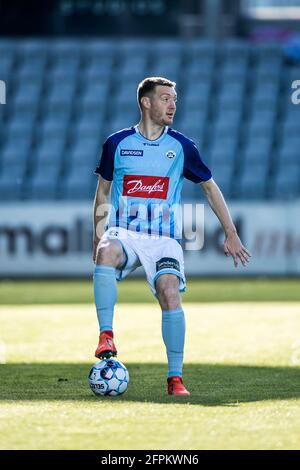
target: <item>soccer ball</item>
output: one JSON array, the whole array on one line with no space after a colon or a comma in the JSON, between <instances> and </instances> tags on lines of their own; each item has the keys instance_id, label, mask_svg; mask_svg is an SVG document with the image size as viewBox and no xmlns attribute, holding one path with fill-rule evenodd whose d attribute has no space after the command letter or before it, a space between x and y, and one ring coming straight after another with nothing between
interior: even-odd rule
<instances>
[{"instance_id":1,"label":"soccer ball","mask_svg":"<svg viewBox=\"0 0 300 470\"><path fill-rule=\"evenodd\" d=\"M89 384L91 389L96 395L107 396L115 396L123 394L127 389L129 381L129 374L127 368L119 361L111 359L96 362L91 369L88 378Z\"/></svg>"}]
</instances>

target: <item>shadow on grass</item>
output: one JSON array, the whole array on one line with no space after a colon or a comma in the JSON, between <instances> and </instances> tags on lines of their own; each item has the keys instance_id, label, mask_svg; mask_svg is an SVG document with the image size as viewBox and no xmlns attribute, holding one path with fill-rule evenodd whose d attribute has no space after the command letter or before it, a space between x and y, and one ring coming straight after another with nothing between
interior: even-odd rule
<instances>
[{"instance_id":1,"label":"shadow on grass","mask_svg":"<svg viewBox=\"0 0 300 470\"><path fill-rule=\"evenodd\" d=\"M38 363L34 364L10 364L0 365L1 386L0 391L0 401L6 400L21 401L59 401L63 400L84 401L105 401L157 403L187 403L206 406L236 406L241 403L270 400L283 400L300 398L300 367L265 367L246 365L206 364L185 364L184 373L185 384L191 393L191 397L171 397L166 394L166 364L156 363L126 363L130 376L130 384L126 393L118 397L95 397L90 390L87 381L87 376L92 364L56 363Z\"/></svg>"}]
</instances>

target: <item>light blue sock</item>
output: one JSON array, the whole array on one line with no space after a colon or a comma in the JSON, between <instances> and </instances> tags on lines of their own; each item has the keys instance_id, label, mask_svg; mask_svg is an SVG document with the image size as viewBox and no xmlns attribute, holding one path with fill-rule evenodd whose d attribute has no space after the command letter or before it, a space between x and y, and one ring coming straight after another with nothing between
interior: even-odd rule
<instances>
[{"instance_id":1,"label":"light blue sock","mask_svg":"<svg viewBox=\"0 0 300 470\"><path fill-rule=\"evenodd\" d=\"M173 376L182 376L184 343L185 337L185 319L183 310L182 308L175 310L162 310L162 335L166 347L168 360L168 377Z\"/></svg>"},{"instance_id":2,"label":"light blue sock","mask_svg":"<svg viewBox=\"0 0 300 470\"><path fill-rule=\"evenodd\" d=\"M114 308L117 298L117 290L115 268L111 266L100 265L96 265L94 271L94 276L93 280L94 288L94 297L99 325L100 332L113 329L113 322Z\"/></svg>"}]
</instances>

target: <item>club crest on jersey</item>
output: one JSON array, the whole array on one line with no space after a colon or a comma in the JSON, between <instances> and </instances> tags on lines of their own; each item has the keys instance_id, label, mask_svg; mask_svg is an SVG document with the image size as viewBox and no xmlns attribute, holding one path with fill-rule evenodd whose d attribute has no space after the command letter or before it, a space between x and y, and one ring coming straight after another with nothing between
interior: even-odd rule
<instances>
[{"instance_id":1,"label":"club crest on jersey","mask_svg":"<svg viewBox=\"0 0 300 470\"><path fill-rule=\"evenodd\" d=\"M168 159L172 159L176 156L176 152L172 150L170 150L165 153L167 154L165 154Z\"/></svg>"}]
</instances>

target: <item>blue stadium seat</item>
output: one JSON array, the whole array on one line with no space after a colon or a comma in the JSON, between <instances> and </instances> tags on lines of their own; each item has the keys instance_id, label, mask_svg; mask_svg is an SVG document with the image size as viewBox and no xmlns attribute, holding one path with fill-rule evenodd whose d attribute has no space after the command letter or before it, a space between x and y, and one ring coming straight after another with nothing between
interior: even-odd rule
<instances>
[{"instance_id":1,"label":"blue stadium seat","mask_svg":"<svg viewBox=\"0 0 300 470\"><path fill-rule=\"evenodd\" d=\"M240 198L247 199L261 199L265 197L267 181L268 170L268 166L265 161L253 163L251 162L246 162L243 168L242 173L236 180L236 187L237 193Z\"/></svg>"},{"instance_id":2,"label":"blue stadium seat","mask_svg":"<svg viewBox=\"0 0 300 470\"><path fill-rule=\"evenodd\" d=\"M292 163L288 164L283 162L279 166L275 175L274 180L270 189L271 196L278 199L293 199L300 196L300 178L299 163Z\"/></svg>"},{"instance_id":3,"label":"blue stadium seat","mask_svg":"<svg viewBox=\"0 0 300 470\"><path fill-rule=\"evenodd\" d=\"M247 123L245 133L246 133L246 137L247 139L251 139L257 137L262 137L266 136L270 139L272 138L274 127L274 120L270 120L266 119L263 118L264 114L263 112L262 116L258 116Z\"/></svg>"},{"instance_id":4,"label":"blue stadium seat","mask_svg":"<svg viewBox=\"0 0 300 470\"><path fill-rule=\"evenodd\" d=\"M50 42L46 39L38 38L36 39L23 37L21 42L18 43L18 49L25 61L30 60L37 58L45 58L48 52L51 47Z\"/></svg>"},{"instance_id":5,"label":"blue stadium seat","mask_svg":"<svg viewBox=\"0 0 300 470\"><path fill-rule=\"evenodd\" d=\"M233 172L233 167L231 164L227 164L227 161L222 164L220 163L213 166L211 166L212 176L213 178L220 188L225 198L226 198L230 197L231 191Z\"/></svg>"},{"instance_id":6,"label":"blue stadium seat","mask_svg":"<svg viewBox=\"0 0 300 470\"><path fill-rule=\"evenodd\" d=\"M20 82L15 94L13 101L14 106L18 107L19 109L24 107L25 108L29 108L37 106L39 102L41 94L41 82L37 81L32 82L34 83L30 83L25 82L25 83Z\"/></svg>"},{"instance_id":7,"label":"blue stadium seat","mask_svg":"<svg viewBox=\"0 0 300 470\"><path fill-rule=\"evenodd\" d=\"M28 82L34 80L35 83L42 80L46 67L46 56L39 56L35 57L27 57L19 67L17 71L18 79L20 83Z\"/></svg>"},{"instance_id":8,"label":"blue stadium seat","mask_svg":"<svg viewBox=\"0 0 300 470\"><path fill-rule=\"evenodd\" d=\"M23 120L20 116L20 120L19 118L15 118L14 120L8 121L6 129L6 134L8 139L13 139L17 140L22 139L26 139L26 137L31 138L34 130L33 122L29 120L30 121Z\"/></svg>"},{"instance_id":9,"label":"blue stadium seat","mask_svg":"<svg viewBox=\"0 0 300 470\"><path fill-rule=\"evenodd\" d=\"M195 82L195 80L211 80L214 70L215 63L213 57L208 57L204 59L195 59L191 62L186 65L186 79L190 78L191 81Z\"/></svg>"},{"instance_id":10,"label":"blue stadium seat","mask_svg":"<svg viewBox=\"0 0 300 470\"><path fill-rule=\"evenodd\" d=\"M278 155L279 162L281 165L288 164L299 164L300 160L300 136L298 133L298 136L291 138L289 136L281 142L281 145L279 146Z\"/></svg>"},{"instance_id":11,"label":"blue stadium seat","mask_svg":"<svg viewBox=\"0 0 300 470\"><path fill-rule=\"evenodd\" d=\"M247 76L247 64L246 60L243 60L239 61L229 61L224 63L222 68L220 72L220 77L222 81L233 83L236 82L240 83L245 81Z\"/></svg>"},{"instance_id":12,"label":"blue stadium seat","mask_svg":"<svg viewBox=\"0 0 300 470\"><path fill-rule=\"evenodd\" d=\"M179 122L181 123L176 124L176 126L174 126L178 131L182 133L195 142L196 145L201 148L203 147L204 136L205 126L205 121L193 122L195 123L189 122L187 123L183 121Z\"/></svg>"},{"instance_id":13,"label":"blue stadium seat","mask_svg":"<svg viewBox=\"0 0 300 470\"><path fill-rule=\"evenodd\" d=\"M56 197L58 181L60 173L60 165L56 163L45 163L40 161L35 167L35 171L29 184L26 191L26 197L29 199L50 200Z\"/></svg>"},{"instance_id":14,"label":"blue stadium seat","mask_svg":"<svg viewBox=\"0 0 300 470\"><path fill-rule=\"evenodd\" d=\"M90 165L85 163L85 164L75 166L69 170L66 176L63 186L61 189L65 198L74 200L79 199L89 199L93 196L92 187L92 183L96 181L96 175L93 174L94 168L91 168Z\"/></svg>"},{"instance_id":15,"label":"blue stadium seat","mask_svg":"<svg viewBox=\"0 0 300 470\"><path fill-rule=\"evenodd\" d=\"M97 83L101 83L105 81L108 81L111 76L113 68L113 57L106 57L104 58L97 58L90 61L82 71L82 79L85 84L90 83L91 85Z\"/></svg>"},{"instance_id":16,"label":"blue stadium seat","mask_svg":"<svg viewBox=\"0 0 300 470\"><path fill-rule=\"evenodd\" d=\"M269 61L269 62L278 60L282 60L283 56L283 51L282 47L278 43L266 42L264 43L258 44L256 48L255 49L255 54L257 58L258 61L264 62Z\"/></svg>"},{"instance_id":17,"label":"blue stadium seat","mask_svg":"<svg viewBox=\"0 0 300 470\"><path fill-rule=\"evenodd\" d=\"M84 162L89 162L93 171L95 165L100 157L102 147L99 143L98 139L90 137L86 137L79 140L74 144L70 150L69 155L67 159L67 165L73 168L73 165L80 165L86 163Z\"/></svg>"},{"instance_id":18,"label":"blue stadium seat","mask_svg":"<svg viewBox=\"0 0 300 470\"><path fill-rule=\"evenodd\" d=\"M15 165L26 165L27 159L29 154L31 143L28 134L24 138L18 139L12 138L7 140L5 144L1 149L2 159L2 167L9 167Z\"/></svg>"},{"instance_id":19,"label":"blue stadium seat","mask_svg":"<svg viewBox=\"0 0 300 470\"><path fill-rule=\"evenodd\" d=\"M91 114L90 116L84 115L80 116L77 122L73 124L73 133L83 136L90 136L92 137L96 135L102 134L105 125L104 112L100 115L95 115Z\"/></svg>"},{"instance_id":20,"label":"blue stadium seat","mask_svg":"<svg viewBox=\"0 0 300 470\"><path fill-rule=\"evenodd\" d=\"M87 40L86 43L82 42L81 45L81 49L84 54L86 58L90 58L92 60L107 57L115 57L116 53L120 50L120 41L116 41L112 39L96 39L94 40Z\"/></svg>"},{"instance_id":21,"label":"blue stadium seat","mask_svg":"<svg viewBox=\"0 0 300 470\"><path fill-rule=\"evenodd\" d=\"M212 141L210 148L208 152L210 164L212 166L217 166L219 165L224 166L225 164L229 166L234 166L235 158L237 150L237 139L233 136L227 136L227 138L217 138Z\"/></svg>"},{"instance_id":22,"label":"blue stadium seat","mask_svg":"<svg viewBox=\"0 0 300 470\"><path fill-rule=\"evenodd\" d=\"M41 162L47 164L51 167L52 162L57 162L61 160L64 151L65 145L65 140L64 136L52 136L50 137L44 134L36 147L35 158L37 165Z\"/></svg>"},{"instance_id":23,"label":"blue stadium seat","mask_svg":"<svg viewBox=\"0 0 300 470\"><path fill-rule=\"evenodd\" d=\"M76 39L74 38L60 38L49 41L49 49L54 59L60 61L67 61L78 60L81 54L82 47L82 43L83 43L81 38Z\"/></svg>"},{"instance_id":24,"label":"blue stadium seat","mask_svg":"<svg viewBox=\"0 0 300 470\"><path fill-rule=\"evenodd\" d=\"M136 84L141 80L147 75L146 70L148 61L146 55L141 55L139 56L134 56L126 59L122 62L118 68L118 74L121 80L132 80L136 81Z\"/></svg>"},{"instance_id":25,"label":"blue stadium seat","mask_svg":"<svg viewBox=\"0 0 300 470\"><path fill-rule=\"evenodd\" d=\"M211 88L210 82L199 82L187 87L185 94L183 96L179 96L179 101L181 106L187 106L187 111L194 107L207 106L210 96L210 92Z\"/></svg>"},{"instance_id":26,"label":"blue stadium seat","mask_svg":"<svg viewBox=\"0 0 300 470\"><path fill-rule=\"evenodd\" d=\"M19 160L18 162L7 165L4 165L0 174L0 200L3 201L11 200L15 200L20 198L22 194L22 188L24 180L24 176L26 171L26 164L25 160Z\"/></svg>"},{"instance_id":27,"label":"blue stadium seat","mask_svg":"<svg viewBox=\"0 0 300 470\"><path fill-rule=\"evenodd\" d=\"M290 139L297 138L297 136L300 136L300 114L298 119L297 120L297 116L290 116L288 115L282 124L282 133L283 139Z\"/></svg>"},{"instance_id":28,"label":"blue stadium seat","mask_svg":"<svg viewBox=\"0 0 300 470\"><path fill-rule=\"evenodd\" d=\"M130 58L133 56L137 56L148 55L153 49L155 43L151 42L145 38L139 38L138 42L135 38L127 38L123 37L121 42L118 42L117 52L119 53L120 57ZM158 42L158 46L161 44Z\"/></svg>"},{"instance_id":29,"label":"blue stadium seat","mask_svg":"<svg viewBox=\"0 0 300 470\"><path fill-rule=\"evenodd\" d=\"M114 115L111 120L112 121L109 121L105 129L107 134L111 133L116 132L121 129L129 127L137 124L139 119L137 110L134 110L136 111L125 113L127 114L121 114L115 118Z\"/></svg>"},{"instance_id":30,"label":"blue stadium seat","mask_svg":"<svg viewBox=\"0 0 300 470\"><path fill-rule=\"evenodd\" d=\"M80 99L82 106L86 106L103 107L106 101L108 92L109 90L109 86L108 82L102 82L98 83L91 84L84 89L81 95Z\"/></svg>"},{"instance_id":31,"label":"blue stadium seat","mask_svg":"<svg viewBox=\"0 0 300 470\"><path fill-rule=\"evenodd\" d=\"M9 79L13 70L14 60L12 56L4 55L5 56L1 56L0 67L0 74L1 80L8 82Z\"/></svg>"},{"instance_id":32,"label":"blue stadium seat","mask_svg":"<svg viewBox=\"0 0 300 470\"><path fill-rule=\"evenodd\" d=\"M234 38L232 38L224 41L221 46L220 50L220 54L228 60L246 60L250 52L251 48L251 47L248 41L243 40Z\"/></svg>"},{"instance_id":33,"label":"blue stadium seat","mask_svg":"<svg viewBox=\"0 0 300 470\"><path fill-rule=\"evenodd\" d=\"M70 107L74 101L75 95L75 85L74 81L66 81L62 82L60 80L56 81L53 81L48 89L48 94L46 98L46 106L61 107L61 108L66 107Z\"/></svg>"},{"instance_id":34,"label":"blue stadium seat","mask_svg":"<svg viewBox=\"0 0 300 470\"><path fill-rule=\"evenodd\" d=\"M113 101L113 106L122 111L123 109L126 114L129 110L132 111L137 109L136 93L137 89L137 85L135 82L131 82L128 84L124 84L117 89Z\"/></svg>"},{"instance_id":35,"label":"blue stadium seat","mask_svg":"<svg viewBox=\"0 0 300 470\"><path fill-rule=\"evenodd\" d=\"M41 123L39 127L39 131L42 136L47 136L47 138L57 137L64 138L67 134L69 126L69 122L66 120L56 120L55 117L49 117L44 119Z\"/></svg>"},{"instance_id":36,"label":"blue stadium seat","mask_svg":"<svg viewBox=\"0 0 300 470\"><path fill-rule=\"evenodd\" d=\"M231 110L225 111L220 113L219 113L212 126L214 138L220 138L226 136L232 136L235 138L239 130L241 122L241 113L237 110Z\"/></svg>"},{"instance_id":37,"label":"blue stadium seat","mask_svg":"<svg viewBox=\"0 0 300 470\"><path fill-rule=\"evenodd\" d=\"M190 60L199 60L201 61L206 58L210 58L214 59L217 51L218 46L214 40L208 39L200 39L192 39L187 41L187 45L186 45Z\"/></svg>"},{"instance_id":38,"label":"blue stadium seat","mask_svg":"<svg viewBox=\"0 0 300 470\"><path fill-rule=\"evenodd\" d=\"M282 63L281 58L277 57L279 58L266 58L262 59L262 61L258 63L256 67L253 71L255 78L257 82L266 82L266 81L271 79L275 80L280 78Z\"/></svg>"}]
</instances>

